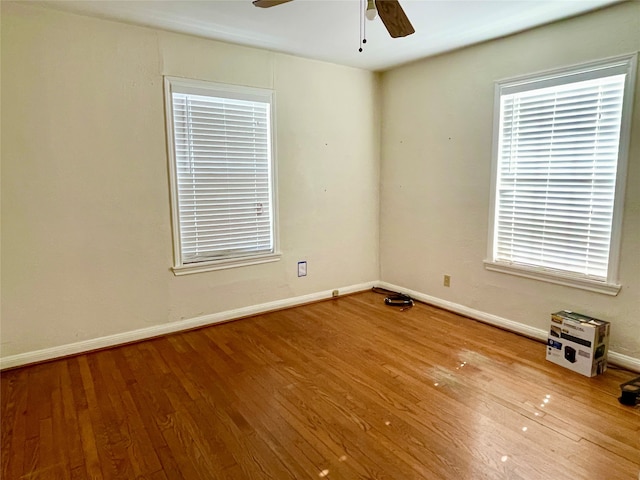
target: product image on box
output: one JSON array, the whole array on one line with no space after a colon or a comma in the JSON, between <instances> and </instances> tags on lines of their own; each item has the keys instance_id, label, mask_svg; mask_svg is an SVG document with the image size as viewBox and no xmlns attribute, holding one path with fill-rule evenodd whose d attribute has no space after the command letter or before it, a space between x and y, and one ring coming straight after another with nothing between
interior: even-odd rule
<instances>
[{"instance_id":1,"label":"product image on box","mask_svg":"<svg viewBox=\"0 0 640 480\"><path fill-rule=\"evenodd\" d=\"M592 377L605 371L607 367L607 355L610 327L611 323L581 314L566 310L562 310L551 315L551 321L548 338L546 359L552 362L586 376Z\"/></svg>"},{"instance_id":2,"label":"product image on box","mask_svg":"<svg viewBox=\"0 0 640 480\"><path fill-rule=\"evenodd\" d=\"M564 358L568 361L572 363L576 363L576 350L570 346L566 346L565 349L564 354Z\"/></svg>"}]
</instances>

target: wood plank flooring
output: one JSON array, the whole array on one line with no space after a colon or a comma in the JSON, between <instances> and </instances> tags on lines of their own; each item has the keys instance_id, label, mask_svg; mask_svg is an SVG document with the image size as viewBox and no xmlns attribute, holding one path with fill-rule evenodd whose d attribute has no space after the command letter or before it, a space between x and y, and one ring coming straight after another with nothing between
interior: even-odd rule
<instances>
[{"instance_id":1,"label":"wood plank flooring","mask_svg":"<svg viewBox=\"0 0 640 480\"><path fill-rule=\"evenodd\" d=\"M406 312L384 305L382 295L367 292L111 349L3 372L1 376L1 479L341 479L638 479L640 468L640 407L623 407L617 400L620 384L638 375L615 369L591 380L545 361L545 345L420 303Z\"/></svg>"}]
</instances>

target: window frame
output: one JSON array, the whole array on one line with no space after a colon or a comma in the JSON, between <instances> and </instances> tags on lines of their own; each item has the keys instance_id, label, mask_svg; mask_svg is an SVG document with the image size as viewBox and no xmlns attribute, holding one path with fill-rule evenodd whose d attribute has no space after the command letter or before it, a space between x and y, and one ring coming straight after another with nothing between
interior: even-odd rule
<instances>
[{"instance_id":1,"label":"window frame","mask_svg":"<svg viewBox=\"0 0 640 480\"><path fill-rule=\"evenodd\" d=\"M279 245L276 145L275 104L275 92L269 89L227 84L168 76L164 76L166 137L167 142L173 248L173 272L176 276L280 261L281 256ZM183 262L181 239L177 163L176 159L173 111L173 92L192 94L214 97L225 97L241 100L256 100L269 104L270 126L270 162L269 183L271 202L271 217L273 241L273 251L253 254L230 255L220 259L199 261L187 263Z\"/></svg>"},{"instance_id":2,"label":"window frame","mask_svg":"<svg viewBox=\"0 0 640 480\"><path fill-rule=\"evenodd\" d=\"M620 291L621 287L618 277L626 181L631 130L632 113L637 66L637 52L604 59L502 80L495 82L490 202L487 254L484 264L487 270L514 275L614 296ZM603 282L581 274L561 271L543 267L527 266L510 262L496 260L494 256L497 223L496 218L498 211L498 182L501 97L505 92L524 91L581 81L586 73L609 68L617 65L624 66L627 73L623 94L618 156L608 261L607 277Z\"/></svg>"}]
</instances>

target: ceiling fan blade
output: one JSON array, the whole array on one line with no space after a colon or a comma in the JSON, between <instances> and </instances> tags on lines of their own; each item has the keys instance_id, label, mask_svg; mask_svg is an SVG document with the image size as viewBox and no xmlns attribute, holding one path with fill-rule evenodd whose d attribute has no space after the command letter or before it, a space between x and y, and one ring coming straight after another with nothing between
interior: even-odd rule
<instances>
[{"instance_id":1,"label":"ceiling fan blade","mask_svg":"<svg viewBox=\"0 0 640 480\"><path fill-rule=\"evenodd\" d=\"M286 3L293 0L255 0L252 2L254 6L262 8L267 8L275 6L284 3Z\"/></svg>"},{"instance_id":2,"label":"ceiling fan blade","mask_svg":"<svg viewBox=\"0 0 640 480\"><path fill-rule=\"evenodd\" d=\"M380 17L392 38L403 37L415 33L415 30L409 20L401 6L397 0L375 0L376 8Z\"/></svg>"}]
</instances>

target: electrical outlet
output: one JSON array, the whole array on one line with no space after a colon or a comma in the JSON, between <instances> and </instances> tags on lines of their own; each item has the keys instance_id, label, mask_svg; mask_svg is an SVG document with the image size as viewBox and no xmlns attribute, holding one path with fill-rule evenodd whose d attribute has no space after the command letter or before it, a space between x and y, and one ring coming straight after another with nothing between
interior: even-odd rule
<instances>
[{"instance_id":1,"label":"electrical outlet","mask_svg":"<svg viewBox=\"0 0 640 480\"><path fill-rule=\"evenodd\" d=\"M337 289L332 291L332 297L338 297L339 295L339 289L338 291Z\"/></svg>"},{"instance_id":2,"label":"electrical outlet","mask_svg":"<svg viewBox=\"0 0 640 480\"><path fill-rule=\"evenodd\" d=\"M446 287L450 287L451 278L450 275L444 275L443 285Z\"/></svg>"},{"instance_id":3,"label":"electrical outlet","mask_svg":"<svg viewBox=\"0 0 640 480\"><path fill-rule=\"evenodd\" d=\"M302 277L307 276L307 262L305 261L301 261L299 262L298 263L298 277Z\"/></svg>"}]
</instances>

